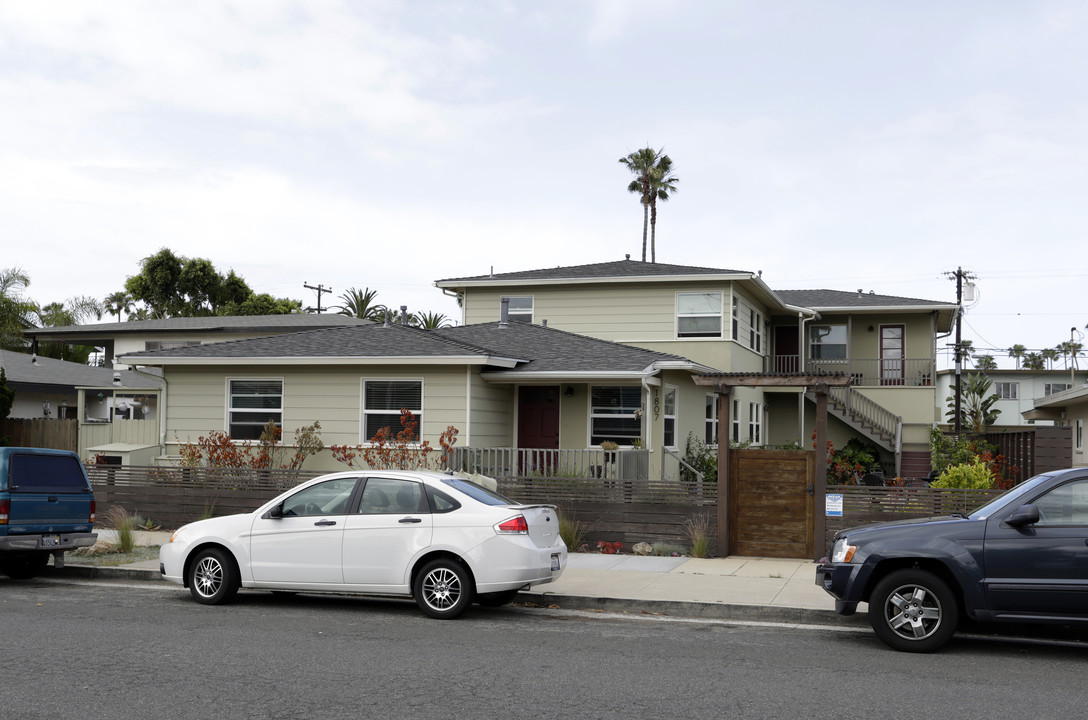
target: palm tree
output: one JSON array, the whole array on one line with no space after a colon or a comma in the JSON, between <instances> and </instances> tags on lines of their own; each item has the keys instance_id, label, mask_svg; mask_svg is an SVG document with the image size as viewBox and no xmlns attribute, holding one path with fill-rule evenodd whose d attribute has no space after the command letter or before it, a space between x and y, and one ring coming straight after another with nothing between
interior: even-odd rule
<instances>
[{"instance_id":1,"label":"palm tree","mask_svg":"<svg viewBox=\"0 0 1088 720\"><path fill-rule=\"evenodd\" d=\"M1044 348L1040 353L1047 365L1049 369L1053 369L1053 362L1059 358L1061 354L1059 348Z\"/></svg>"},{"instance_id":2,"label":"palm tree","mask_svg":"<svg viewBox=\"0 0 1088 720\"><path fill-rule=\"evenodd\" d=\"M650 146L631 153L619 159L620 163L625 165L636 177L628 186L628 192L639 194L644 213L642 252L642 261L646 262L647 239L653 180L653 175L662 151L655 151Z\"/></svg>"},{"instance_id":3,"label":"palm tree","mask_svg":"<svg viewBox=\"0 0 1088 720\"><path fill-rule=\"evenodd\" d=\"M433 312L424 312L414 316L415 320L414 326L423 329L432 330L452 326L452 322L445 314Z\"/></svg>"},{"instance_id":4,"label":"palm tree","mask_svg":"<svg viewBox=\"0 0 1088 720\"><path fill-rule=\"evenodd\" d=\"M1026 352L1023 357L1023 365L1024 369L1035 370L1045 370L1045 359L1041 353L1032 351L1034 352Z\"/></svg>"},{"instance_id":5,"label":"palm tree","mask_svg":"<svg viewBox=\"0 0 1088 720\"><path fill-rule=\"evenodd\" d=\"M997 363L993 355L987 354L986 355L982 355L977 358L976 366L978 370L982 371L991 370L997 370Z\"/></svg>"},{"instance_id":6,"label":"palm tree","mask_svg":"<svg viewBox=\"0 0 1088 720\"><path fill-rule=\"evenodd\" d=\"M1021 344L1015 344L1007 350L1008 355L1016 361L1016 369L1020 369L1021 365L1021 359L1026 355L1027 349Z\"/></svg>"},{"instance_id":7,"label":"palm tree","mask_svg":"<svg viewBox=\"0 0 1088 720\"><path fill-rule=\"evenodd\" d=\"M22 292L30 283L29 276L18 267L0 269L0 349L20 350L25 348L26 344L23 338L23 329L31 326L30 314L35 310L34 303L23 296Z\"/></svg>"},{"instance_id":8,"label":"palm tree","mask_svg":"<svg viewBox=\"0 0 1088 720\"><path fill-rule=\"evenodd\" d=\"M343 302L339 314L376 321L383 320L387 307L374 303L378 291L367 288L362 290L351 288L340 296Z\"/></svg>"},{"instance_id":9,"label":"palm tree","mask_svg":"<svg viewBox=\"0 0 1088 720\"><path fill-rule=\"evenodd\" d=\"M651 173L650 204L651 262L656 262L656 221L657 215L656 204L659 199L663 202L668 200L671 194L677 192L676 184L680 179L671 174L672 170L672 162L668 155L662 155Z\"/></svg>"},{"instance_id":10,"label":"palm tree","mask_svg":"<svg viewBox=\"0 0 1088 720\"><path fill-rule=\"evenodd\" d=\"M1077 368L1077 356L1083 351L1083 344L1071 340L1069 341L1064 341L1058 345L1057 349L1066 359L1066 368Z\"/></svg>"},{"instance_id":11,"label":"palm tree","mask_svg":"<svg viewBox=\"0 0 1088 720\"><path fill-rule=\"evenodd\" d=\"M129 314L132 310L134 301L130 294L124 291L117 291L107 296L104 300L105 306L105 311L118 317L118 322L121 322L122 313Z\"/></svg>"}]
</instances>

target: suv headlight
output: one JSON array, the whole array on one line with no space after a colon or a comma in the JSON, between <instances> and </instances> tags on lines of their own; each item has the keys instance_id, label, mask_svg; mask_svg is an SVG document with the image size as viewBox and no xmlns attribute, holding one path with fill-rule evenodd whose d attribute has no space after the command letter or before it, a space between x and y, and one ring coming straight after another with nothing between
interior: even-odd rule
<instances>
[{"instance_id":1,"label":"suv headlight","mask_svg":"<svg viewBox=\"0 0 1088 720\"><path fill-rule=\"evenodd\" d=\"M831 561L837 563L847 563L851 562L857 549L857 545L850 545L847 537L841 537L835 541L832 550Z\"/></svg>"}]
</instances>

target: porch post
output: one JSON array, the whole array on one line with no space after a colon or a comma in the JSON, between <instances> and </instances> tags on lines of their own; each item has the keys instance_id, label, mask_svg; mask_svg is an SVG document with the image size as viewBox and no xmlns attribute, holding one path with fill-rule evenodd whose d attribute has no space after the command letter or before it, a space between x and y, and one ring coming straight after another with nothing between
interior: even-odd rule
<instances>
[{"instance_id":1,"label":"porch post","mask_svg":"<svg viewBox=\"0 0 1088 720\"><path fill-rule=\"evenodd\" d=\"M828 424L827 419L828 385L822 382L814 385L813 390L816 397L815 477L813 481L814 495L814 536L813 541L814 560L819 560L825 552L826 515L827 443Z\"/></svg>"},{"instance_id":2,"label":"porch post","mask_svg":"<svg viewBox=\"0 0 1088 720\"><path fill-rule=\"evenodd\" d=\"M729 474L730 458L729 445L731 421L730 414L730 400L732 388L718 386L718 417L717 500L717 553L719 557L727 557L733 550L729 542Z\"/></svg>"}]
</instances>

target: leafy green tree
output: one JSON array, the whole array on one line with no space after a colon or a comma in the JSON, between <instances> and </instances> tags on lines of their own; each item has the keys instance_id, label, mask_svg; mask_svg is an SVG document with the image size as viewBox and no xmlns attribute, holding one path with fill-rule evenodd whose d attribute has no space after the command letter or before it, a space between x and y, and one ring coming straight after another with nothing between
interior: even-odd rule
<instances>
[{"instance_id":1,"label":"leafy green tree","mask_svg":"<svg viewBox=\"0 0 1088 720\"><path fill-rule=\"evenodd\" d=\"M104 310L103 304L96 299L86 296L76 296L63 303L54 302L33 310L34 325L41 327L61 327L85 324L90 321L100 320ZM36 352L42 356L84 364L95 349L91 346L70 345L66 343L40 343Z\"/></svg>"},{"instance_id":2,"label":"leafy green tree","mask_svg":"<svg viewBox=\"0 0 1088 720\"><path fill-rule=\"evenodd\" d=\"M179 289L179 283L182 271L182 260L166 247L157 253L142 259L140 273L127 279L124 288L135 300L143 303L148 307L150 315L155 318L168 318L181 314L182 302Z\"/></svg>"},{"instance_id":3,"label":"leafy green tree","mask_svg":"<svg viewBox=\"0 0 1088 720\"><path fill-rule=\"evenodd\" d=\"M672 174L672 162L668 155L660 155L660 156L650 175L650 192L649 196L650 212L650 234L651 262L656 262L656 235L657 201L666 202L677 190L676 185L680 180Z\"/></svg>"},{"instance_id":4,"label":"leafy green tree","mask_svg":"<svg viewBox=\"0 0 1088 720\"><path fill-rule=\"evenodd\" d=\"M30 277L17 266L0 270L0 349L26 351L26 345L23 335L23 330L32 325L30 317L34 310L34 303L23 296L23 292L30 283Z\"/></svg>"},{"instance_id":5,"label":"leafy green tree","mask_svg":"<svg viewBox=\"0 0 1088 720\"><path fill-rule=\"evenodd\" d=\"M229 304L225 309L225 314L232 315L244 315L248 316L259 315L284 315L296 313L300 313L302 309L299 301L286 298L275 298L266 292L259 294L252 294L240 304Z\"/></svg>"},{"instance_id":6,"label":"leafy green tree","mask_svg":"<svg viewBox=\"0 0 1088 720\"><path fill-rule=\"evenodd\" d=\"M995 423L1001 411L993 406L998 400L998 396L992 392L992 380L982 373L973 373L968 376L961 393L960 414L961 425L969 432L980 434L985 432L987 428ZM948 405L948 410L946 414L950 421L955 421L955 396L950 396L946 398Z\"/></svg>"},{"instance_id":7,"label":"leafy green tree","mask_svg":"<svg viewBox=\"0 0 1088 720\"><path fill-rule=\"evenodd\" d=\"M376 303L377 290L371 290L367 287L363 290L359 290L353 287L346 292L341 294L340 298L343 303L340 307L339 314L364 319L378 321L384 318L387 308L383 305Z\"/></svg>"},{"instance_id":8,"label":"leafy green tree","mask_svg":"<svg viewBox=\"0 0 1088 720\"><path fill-rule=\"evenodd\" d=\"M15 390L8 385L5 368L0 367L0 420L6 419L9 415L14 402L15 394Z\"/></svg>"}]
</instances>

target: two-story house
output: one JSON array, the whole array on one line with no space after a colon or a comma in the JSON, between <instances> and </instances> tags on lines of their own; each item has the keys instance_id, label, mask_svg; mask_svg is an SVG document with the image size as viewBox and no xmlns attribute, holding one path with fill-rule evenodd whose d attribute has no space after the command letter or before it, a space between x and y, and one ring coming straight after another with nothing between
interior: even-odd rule
<instances>
[{"instance_id":1,"label":"two-story house","mask_svg":"<svg viewBox=\"0 0 1088 720\"><path fill-rule=\"evenodd\" d=\"M883 464L896 473L923 475L928 471L928 430L936 418L935 378L937 337L950 332L957 308L956 304L881 295L824 290L773 291L757 272L639 262L627 259L623 261L446 279L435 283L442 291L458 294L466 324L498 319L505 298L511 321L529 322L683 356L723 372L757 373L840 372L851 374L855 387L833 392L831 412L839 421L831 426L831 438L838 447L856 434L869 438L883 450ZM795 443L806 447L815 422L813 406L802 390L767 386L738 389L732 398L730 435L734 442L759 445ZM716 408L714 395L703 395L706 443L716 438Z\"/></svg>"},{"instance_id":2,"label":"two-story house","mask_svg":"<svg viewBox=\"0 0 1088 720\"><path fill-rule=\"evenodd\" d=\"M1028 420L1023 414L1032 412L1037 401L1085 384L1088 380L1088 372L1084 371L1013 369L987 369L984 374L992 381L991 392L998 398L993 407L1000 412L994 426L1003 428L1036 425L1051 425L1055 422L1053 418L1039 417ZM954 371L945 370L937 373L938 402L942 407L942 422L948 423L946 398L952 397L955 380ZM963 378L978 371L968 368L963 370Z\"/></svg>"}]
</instances>

